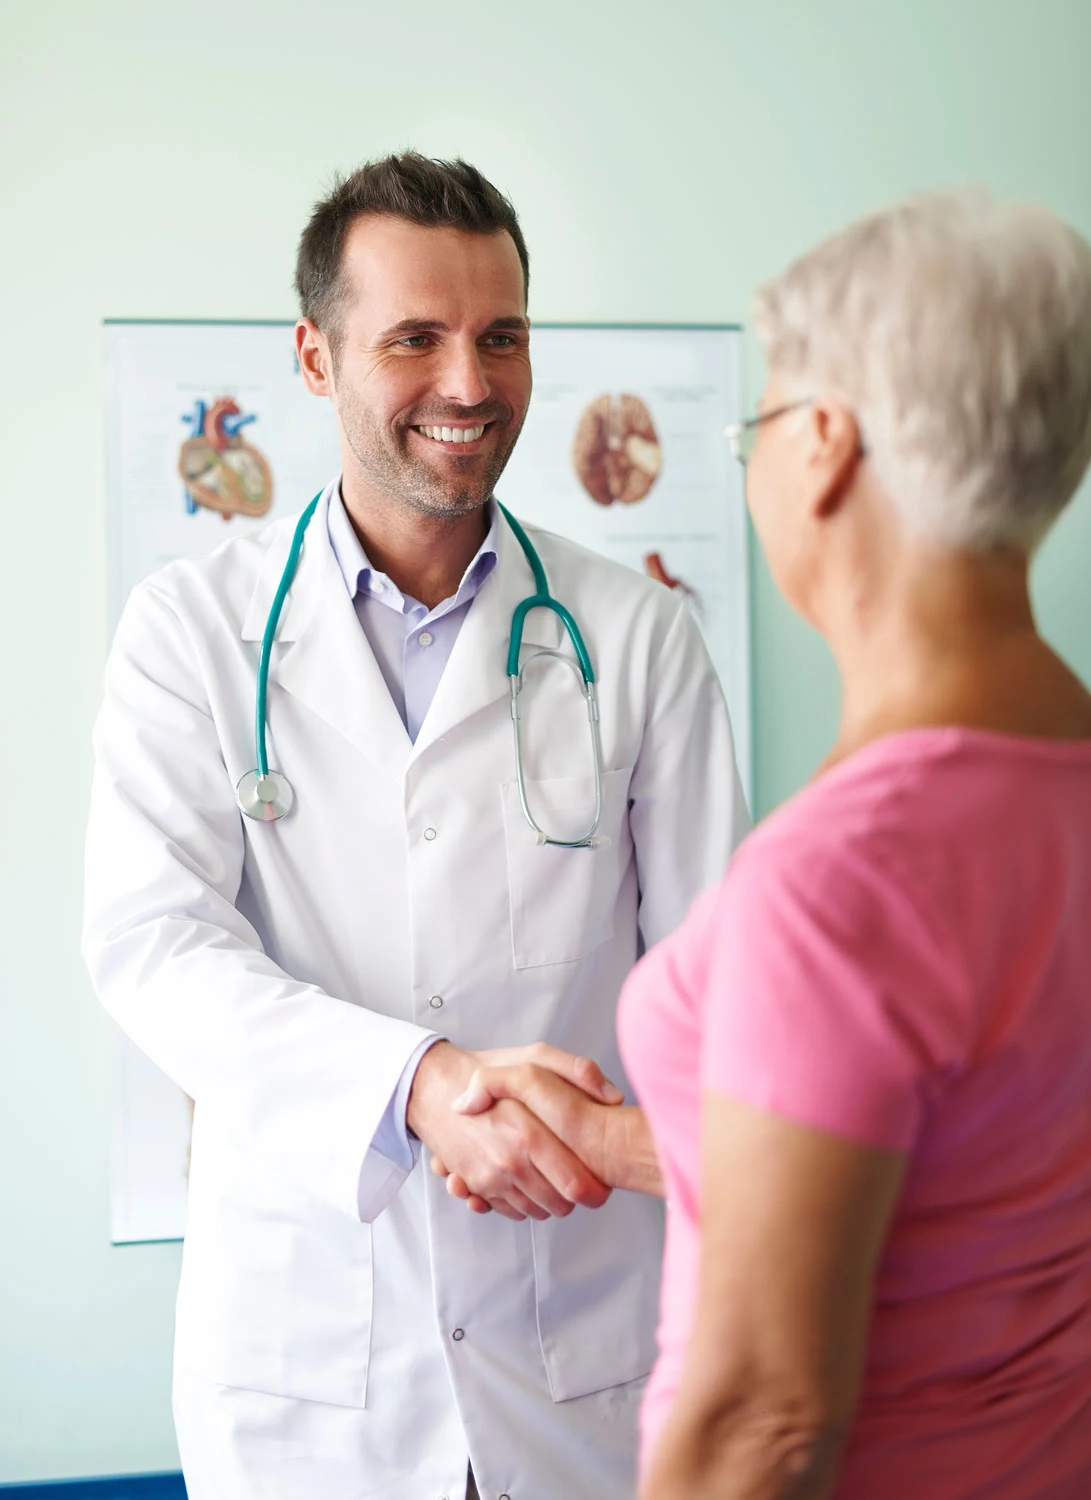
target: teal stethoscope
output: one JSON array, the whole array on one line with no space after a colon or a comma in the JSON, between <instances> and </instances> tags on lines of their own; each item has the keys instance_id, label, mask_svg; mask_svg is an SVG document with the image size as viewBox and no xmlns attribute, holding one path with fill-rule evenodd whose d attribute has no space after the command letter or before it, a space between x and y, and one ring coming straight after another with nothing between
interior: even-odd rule
<instances>
[{"instance_id":1,"label":"teal stethoscope","mask_svg":"<svg viewBox=\"0 0 1091 1500\"><path fill-rule=\"evenodd\" d=\"M551 595L542 562L520 524L500 502L496 502L521 547L533 574L535 592L520 602L513 613L507 667L510 689L510 710L513 723L518 788L523 814L539 843L564 848L591 848L601 841L594 838L601 822L603 803L603 769L597 697L593 667L577 623L571 613ZM585 696L594 765L595 812L589 829L577 839L552 838L537 824L528 802L522 750L520 700L526 666L540 657L554 657L576 673ZM284 602L295 575L306 530L321 498L321 493L310 503L298 521L287 560L269 614L262 641L257 676L256 709L256 768L243 775L236 788L236 799L243 814L257 821L277 821L290 811L294 801L293 786L282 772L269 769L266 743L268 678L271 652ZM576 660L557 650L542 647L521 666L519 660L525 617L534 608L550 609L563 623L576 655Z\"/></svg>"}]
</instances>

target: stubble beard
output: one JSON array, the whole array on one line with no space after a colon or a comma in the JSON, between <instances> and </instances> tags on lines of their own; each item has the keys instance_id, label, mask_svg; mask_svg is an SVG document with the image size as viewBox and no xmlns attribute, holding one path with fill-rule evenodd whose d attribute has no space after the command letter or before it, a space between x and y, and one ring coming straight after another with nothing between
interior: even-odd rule
<instances>
[{"instance_id":1,"label":"stubble beard","mask_svg":"<svg viewBox=\"0 0 1091 1500\"><path fill-rule=\"evenodd\" d=\"M410 449L409 426L392 431L347 392L338 405L338 413L347 444L367 482L397 505L431 519L455 520L481 509L490 500L521 432L525 416L505 442L501 441L476 472L472 481L459 486L444 485L424 461L415 459ZM474 420L473 414L459 414L457 421L469 423ZM428 418L430 425L441 425L441 421Z\"/></svg>"}]
</instances>

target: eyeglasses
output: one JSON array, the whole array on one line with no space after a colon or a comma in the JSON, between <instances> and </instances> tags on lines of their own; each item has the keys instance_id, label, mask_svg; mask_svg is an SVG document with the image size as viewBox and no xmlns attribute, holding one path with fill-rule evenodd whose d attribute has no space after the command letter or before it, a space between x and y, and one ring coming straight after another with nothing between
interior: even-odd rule
<instances>
[{"instance_id":1,"label":"eyeglasses","mask_svg":"<svg viewBox=\"0 0 1091 1500\"><path fill-rule=\"evenodd\" d=\"M730 424L724 430L732 456L743 465L747 463L758 437L761 425L788 413L812 404L814 398L804 398L772 409L747 420Z\"/></svg>"}]
</instances>

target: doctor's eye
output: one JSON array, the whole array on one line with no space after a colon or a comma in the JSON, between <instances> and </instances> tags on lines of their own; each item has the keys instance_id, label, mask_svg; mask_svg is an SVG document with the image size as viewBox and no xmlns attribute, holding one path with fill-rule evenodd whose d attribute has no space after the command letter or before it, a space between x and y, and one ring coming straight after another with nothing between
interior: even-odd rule
<instances>
[{"instance_id":1,"label":"doctor's eye","mask_svg":"<svg viewBox=\"0 0 1091 1500\"><path fill-rule=\"evenodd\" d=\"M401 346L415 350L425 348L430 341L429 335L423 334L414 334L412 335L407 335L397 341Z\"/></svg>"}]
</instances>

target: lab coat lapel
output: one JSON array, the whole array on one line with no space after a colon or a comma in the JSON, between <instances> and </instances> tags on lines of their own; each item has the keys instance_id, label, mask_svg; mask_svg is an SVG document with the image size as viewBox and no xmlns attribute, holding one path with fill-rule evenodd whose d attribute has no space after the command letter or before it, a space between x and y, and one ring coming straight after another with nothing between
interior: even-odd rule
<instances>
[{"instance_id":1,"label":"lab coat lapel","mask_svg":"<svg viewBox=\"0 0 1091 1500\"><path fill-rule=\"evenodd\" d=\"M534 592L533 573L508 523L500 516L497 534L497 563L474 600L462 627L414 746L411 758L416 759L456 726L510 693L507 662L513 611L522 600ZM527 615L524 628L522 659L535 647L558 647L563 627L552 612L536 608Z\"/></svg>"},{"instance_id":2,"label":"lab coat lapel","mask_svg":"<svg viewBox=\"0 0 1091 1500\"><path fill-rule=\"evenodd\" d=\"M406 762L412 745L361 626L328 536L328 509L331 490L326 490L309 524L297 572L283 609L272 656L269 678L269 733L275 743L278 691L288 692L366 754L383 763ZM290 547L294 522L270 545L244 621L243 639L260 641Z\"/></svg>"}]
</instances>

